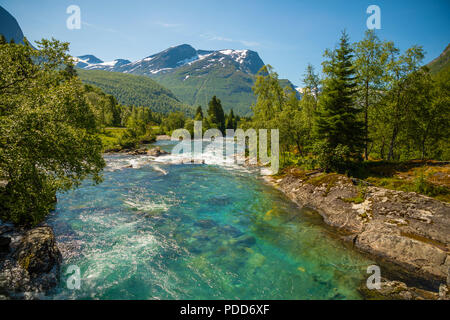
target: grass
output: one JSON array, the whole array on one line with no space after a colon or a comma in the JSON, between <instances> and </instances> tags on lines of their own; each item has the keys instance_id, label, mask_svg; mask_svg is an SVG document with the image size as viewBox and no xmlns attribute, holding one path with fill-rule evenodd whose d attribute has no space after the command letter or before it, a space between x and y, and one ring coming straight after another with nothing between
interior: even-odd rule
<instances>
[{"instance_id":1,"label":"grass","mask_svg":"<svg viewBox=\"0 0 450 320\"><path fill-rule=\"evenodd\" d=\"M131 141L128 139L123 139L123 136L127 129L128 128L121 128L117 127L105 128L99 135L102 142L103 152L107 150L119 150L136 146L136 144L144 144L151 143L155 141L155 134L159 134L160 130L160 126L153 126L151 135L142 136L138 138L140 140L135 140Z\"/></svg>"},{"instance_id":2,"label":"grass","mask_svg":"<svg viewBox=\"0 0 450 320\"><path fill-rule=\"evenodd\" d=\"M414 192L431 197L444 202L450 202L450 165L445 163L441 163L434 161L425 161L411 160L413 161L399 162L375 161L364 162L362 168L358 173L357 177L366 181L376 186L394 190L409 192Z\"/></svg>"},{"instance_id":3,"label":"grass","mask_svg":"<svg viewBox=\"0 0 450 320\"><path fill-rule=\"evenodd\" d=\"M341 198L342 201L349 203L359 204L364 203L367 192L367 185L365 185L361 183L359 183L358 186L358 194L356 197L350 198Z\"/></svg>"},{"instance_id":4,"label":"grass","mask_svg":"<svg viewBox=\"0 0 450 320\"><path fill-rule=\"evenodd\" d=\"M389 178L385 178L369 177L366 181L370 182L376 186L394 190L398 190L408 192L414 192L428 196L444 202L450 202L450 189L445 186L436 185L426 180L423 180L419 178L415 181L400 179L395 177Z\"/></svg>"},{"instance_id":5,"label":"grass","mask_svg":"<svg viewBox=\"0 0 450 320\"><path fill-rule=\"evenodd\" d=\"M353 172L349 172L349 176L363 180L373 185L388 189L409 192L414 192L431 197L438 200L446 202L450 202L450 164L444 162L411 160L402 162L374 161L366 161L359 164ZM333 173L323 174L309 178L307 176L307 172L312 172L309 164L301 160L294 160L290 158L290 165L285 167L279 174L280 177L288 172L314 185L327 184L327 191L331 188L339 175ZM344 201L358 204L364 202L364 187L360 186L360 193L355 198L342 199Z\"/></svg>"}]
</instances>

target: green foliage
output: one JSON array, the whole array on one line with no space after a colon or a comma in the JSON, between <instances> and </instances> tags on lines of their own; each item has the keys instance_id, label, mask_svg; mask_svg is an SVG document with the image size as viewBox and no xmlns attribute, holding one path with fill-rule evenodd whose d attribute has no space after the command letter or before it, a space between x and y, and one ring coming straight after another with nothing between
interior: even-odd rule
<instances>
[{"instance_id":1,"label":"green foliage","mask_svg":"<svg viewBox=\"0 0 450 320\"><path fill-rule=\"evenodd\" d=\"M431 74L437 74L441 72L446 71L448 72L450 69L450 44L448 44L444 51L439 57L435 59L426 66L430 69Z\"/></svg>"},{"instance_id":2,"label":"green foliage","mask_svg":"<svg viewBox=\"0 0 450 320\"><path fill-rule=\"evenodd\" d=\"M225 125L225 129L229 129L236 130L237 128L238 122L238 118L236 118L234 114L233 109L231 109L227 117L226 115Z\"/></svg>"},{"instance_id":3,"label":"green foliage","mask_svg":"<svg viewBox=\"0 0 450 320\"><path fill-rule=\"evenodd\" d=\"M200 106L198 106L195 114L195 120L200 121L202 120L204 116L203 114L202 107Z\"/></svg>"},{"instance_id":4,"label":"green foliage","mask_svg":"<svg viewBox=\"0 0 450 320\"><path fill-rule=\"evenodd\" d=\"M221 102L216 96L213 96L211 100L208 104L208 112L207 110L209 127L214 128L218 128L223 134L225 130L225 115L222 107Z\"/></svg>"},{"instance_id":5,"label":"green foliage","mask_svg":"<svg viewBox=\"0 0 450 320\"><path fill-rule=\"evenodd\" d=\"M73 65L68 52L68 44L53 40L43 40L38 44L39 52L27 45L5 44L0 45L0 180L7 180L7 185L1 193L0 219L31 227L42 221L54 204L56 191L62 192L79 185L84 178L92 177L96 183L101 180L100 173L105 164L101 154L101 141L97 135L97 123L95 114L86 98L86 92L80 80L67 68L61 67Z\"/></svg>"},{"instance_id":6,"label":"green foliage","mask_svg":"<svg viewBox=\"0 0 450 320\"><path fill-rule=\"evenodd\" d=\"M343 33L340 41L340 45L336 50L325 52L328 59L323 63L326 76L322 95L320 101L320 105L316 122L318 139L323 141L322 147L331 152L330 159L334 159L334 155L338 154L342 154L346 156L345 160L354 158L356 160L360 158L361 151L364 145L364 138L363 125L358 118L361 109L355 103L356 84L355 79L355 70L353 64L353 51L350 45L347 34ZM336 147L339 150L333 151ZM332 165L331 161L328 165Z\"/></svg>"},{"instance_id":7,"label":"green foliage","mask_svg":"<svg viewBox=\"0 0 450 320\"><path fill-rule=\"evenodd\" d=\"M344 198L342 199L344 202L358 204L362 203L365 201L365 197L367 193L367 186L361 183L359 183L358 186L358 194L356 197L350 198Z\"/></svg>"},{"instance_id":8,"label":"green foliage","mask_svg":"<svg viewBox=\"0 0 450 320\"><path fill-rule=\"evenodd\" d=\"M363 169L362 155L367 159L378 159L399 160L431 158L441 160L450 160L450 143L448 139L450 124L450 71L444 68L434 75L430 73L428 68L420 66L424 55L421 46L413 46L401 54L392 42L380 41L374 31L368 31L362 40L351 45L346 34L342 36L339 47L333 51L327 50L325 54L326 60L323 64L324 79L320 80L309 64L304 75L301 101L297 100L289 88L282 89L277 75L270 66L264 66L258 74L253 90L256 96L256 102L252 105L253 118L240 120L240 127L244 129L253 128L280 129L281 166L299 165L310 169L319 168L327 170L356 174ZM440 59L448 54L444 53Z\"/></svg>"},{"instance_id":9,"label":"green foliage","mask_svg":"<svg viewBox=\"0 0 450 320\"><path fill-rule=\"evenodd\" d=\"M188 66L181 67L172 72L165 74L156 75L155 78L160 84L170 89L182 101L191 105L207 105L211 96L216 96L222 101L224 110L228 112L232 107L239 115L249 115L251 112L249 106L253 103L255 98L252 94L251 88L254 82L254 76L238 70L232 64L220 65L220 64L213 68L208 68L207 72L200 66L193 70Z\"/></svg>"},{"instance_id":10,"label":"green foliage","mask_svg":"<svg viewBox=\"0 0 450 320\"><path fill-rule=\"evenodd\" d=\"M100 128L114 126L121 126L123 121L122 120L123 115L122 109L123 107L119 105L114 97L106 94L98 88L94 87L90 85L85 85L86 97L90 105L96 116L99 129Z\"/></svg>"},{"instance_id":11,"label":"green foliage","mask_svg":"<svg viewBox=\"0 0 450 320\"><path fill-rule=\"evenodd\" d=\"M99 70L87 70L77 69L77 73L84 83L96 86L106 93L114 96L118 102L124 105L135 106L144 106L149 107L152 111L167 114L171 112L181 111L187 115L193 115L195 110L191 107L179 101L177 97L169 90L165 88L153 80L147 77Z\"/></svg>"},{"instance_id":12,"label":"green foliage","mask_svg":"<svg viewBox=\"0 0 450 320\"><path fill-rule=\"evenodd\" d=\"M233 108L235 115L246 116L250 116L252 113L250 106L255 103L255 96L253 95L252 88L255 83L257 77L237 69L235 65L226 63L225 65L219 64L215 66L208 66L208 58L202 62L197 63L195 69L188 65L176 69L172 72L166 74L162 73L155 76L156 81L170 90L182 101L191 105L207 105L213 95L221 100L224 112L228 113ZM283 88L287 86L293 89L292 85L289 80L280 79L280 84Z\"/></svg>"},{"instance_id":13,"label":"green foliage","mask_svg":"<svg viewBox=\"0 0 450 320\"><path fill-rule=\"evenodd\" d=\"M382 92L382 83L383 71L386 67L387 57L385 46L376 35L374 30L368 30L365 35L364 39L354 45L355 59L354 63L355 67L358 90L356 96L358 104L363 106L364 136L364 154L365 160L368 160L369 152L369 118L373 108L379 101L381 97L380 92ZM371 123L375 119L370 119Z\"/></svg>"},{"instance_id":14,"label":"green foliage","mask_svg":"<svg viewBox=\"0 0 450 320\"><path fill-rule=\"evenodd\" d=\"M182 112L173 112L168 115L163 121L163 125L165 128L167 133L169 133L175 130L184 128L186 117Z\"/></svg>"},{"instance_id":15,"label":"green foliage","mask_svg":"<svg viewBox=\"0 0 450 320\"><path fill-rule=\"evenodd\" d=\"M255 103L252 107L254 115L250 121L243 121L241 125L243 127L258 129L279 129L279 139L281 155L281 161L283 166L291 164L290 146L296 146L299 153L303 153L305 148L307 132L305 114L301 108L297 95L289 86L282 88L277 74L269 64L262 68L258 74L253 90L257 98Z\"/></svg>"},{"instance_id":16,"label":"green foliage","mask_svg":"<svg viewBox=\"0 0 450 320\"><path fill-rule=\"evenodd\" d=\"M336 146L331 145L328 141L324 140L319 140L314 144L313 148L313 152L316 156L318 166L328 172L332 171L337 172L345 173L349 168L352 157L352 154L348 146L339 144Z\"/></svg>"}]
</instances>

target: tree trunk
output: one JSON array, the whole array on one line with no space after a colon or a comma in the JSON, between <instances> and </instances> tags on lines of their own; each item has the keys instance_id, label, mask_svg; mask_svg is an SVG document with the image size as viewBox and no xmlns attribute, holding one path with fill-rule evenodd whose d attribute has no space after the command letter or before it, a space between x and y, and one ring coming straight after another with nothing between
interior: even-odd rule
<instances>
[{"instance_id":1,"label":"tree trunk","mask_svg":"<svg viewBox=\"0 0 450 320\"><path fill-rule=\"evenodd\" d=\"M384 156L385 143L385 139L383 138L381 147L380 148L380 156L382 160L383 158L383 161L385 157Z\"/></svg>"},{"instance_id":2,"label":"tree trunk","mask_svg":"<svg viewBox=\"0 0 450 320\"><path fill-rule=\"evenodd\" d=\"M369 98L369 83L366 79L365 90L366 88L365 97L365 102L364 127L365 134L364 151L364 155L366 162L368 159L368 118Z\"/></svg>"},{"instance_id":3,"label":"tree trunk","mask_svg":"<svg viewBox=\"0 0 450 320\"><path fill-rule=\"evenodd\" d=\"M422 140L421 147L422 151L421 149L422 153L421 151L422 156L421 154L421 160L424 160L426 155L425 150L426 136L424 136Z\"/></svg>"},{"instance_id":4,"label":"tree trunk","mask_svg":"<svg viewBox=\"0 0 450 320\"><path fill-rule=\"evenodd\" d=\"M397 125L395 125L393 131L391 141L390 143L388 157L388 161L392 160L394 156L394 152L395 142L398 132L398 128Z\"/></svg>"}]
</instances>

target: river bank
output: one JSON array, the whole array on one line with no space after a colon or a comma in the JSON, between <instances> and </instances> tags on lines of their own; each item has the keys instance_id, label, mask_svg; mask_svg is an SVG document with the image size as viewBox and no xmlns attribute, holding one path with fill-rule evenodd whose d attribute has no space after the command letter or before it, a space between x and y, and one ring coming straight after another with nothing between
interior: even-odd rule
<instances>
[{"instance_id":1,"label":"river bank","mask_svg":"<svg viewBox=\"0 0 450 320\"><path fill-rule=\"evenodd\" d=\"M84 187L61 199L57 209L48 222L57 235L44 227L32 232L33 236L7 228L1 236L12 238L7 254L9 263L4 270L3 284L20 291L45 292L56 284L61 261L57 257L60 249L65 262L85 265L86 279L98 279L105 281L112 276L102 262L112 260L123 272L122 285L126 285L128 275L137 276L128 266L146 261L147 255L140 255L142 247L156 253L169 243L174 246L163 255L178 256L181 247L195 257L185 265L169 264L163 272L159 271L161 261L155 257L154 265L141 265L146 271L138 275L144 283L149 282L148 273L161 272L160 288L168 285L164 276L168 270L204 270L205 284L211 281L207 260L211 261L239 277L252 273L245 287L250 287L244 298L261 298L257 284L279 274L278 279L272 279L264 287L277 283L288 282L278 285L288 292L294 279L302 284L295 294L280 293L279 298L307 297L313 292L312 298L355 298L353 291L360 284L359 292L368 299L443 299L448 293L446 268L448 264L448 208L446 204L426 197L368 186L358 186L348 177L333 174L290 172L282 176L265 178L301 207L313 207L346 241L345 249L335 249L340 246L321 234L326 227L322 223L314 228L297 208L269 186L263 188L249 175L238 170L220 170L214 166L178 166L173 164L193 163L191 159L169 159L153 162L160 155L167 155L159 145L105 156L109 164L105 173L107 180L98 188ZM363 273L370 263L353 255L358 250L380 262L383 280L381 290L367 290L358 275L349 275L357 265ZM100 294L95 289L98 284L89 281L85 284L93 290L86 294L101 298L115 298L115 285ZM192 297L188 294L162 290L156 294L169 298ZM226 286L230 296L243 292L230 281ZM60 287L64 298L86 297L73 294ZM33 239L32 244L40 244L36 250L21 239ZM207 297L216 294L205 286L202 292ZM38 268L28 270L35 262L46 261ZM35 298L40 296L29 293L16 298ZM222 252L227 252L234 258L224 261ZM186 189L180 187L195 182L199 185ZM280 248L279 234L287 239ZM176 287L194 288L190 282ZM159 224L158 233L153 233L154 222ZM281 251L288 256L279 261ZM346 253L350 256L336 265ZM126 260L115 260L118 253ZM130 190L131 194L125 195L121 190ZM105 247L105 243L114 243L113 247ZM133 288L126 287L132 297ZM391 278L394 268L398 273ZM122 188L116 188L119 180ZM413 287L420 281L421 287Z\"/></svg>"},{"instance_id":2,"label":"river bank","mask_svg":"<svg viewBox=\"0 0 450 320\"><path fill-rule=\"evenodd\" d=\"M402 277L402 281L407 282L411 279L436 293L442 286L441 291L448 290L450 262L449 248L450 238L450 204L411 192L395 191L361 184L343 175L314 172L308 173L294 168L280 176L266 176L265 179L281 191L301 207L305 206L317 210L327 224L334 227L337 231L343 234L343 239L351 243L355 249L368 254L376 259L397 269L396 276Z\"/></svg>"}]
</instances>

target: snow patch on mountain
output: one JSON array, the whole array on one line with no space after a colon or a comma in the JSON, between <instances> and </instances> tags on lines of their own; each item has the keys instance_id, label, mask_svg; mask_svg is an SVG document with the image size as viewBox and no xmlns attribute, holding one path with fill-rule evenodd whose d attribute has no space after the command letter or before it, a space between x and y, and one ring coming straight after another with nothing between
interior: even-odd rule
<instances>
[{"instance_id":1,"label":"snow patch on mountain","mask_svg":"<svg viewBox=\"0 0 450 320\"><path fill-rule=\"evenodd\" d=\"M236 66L240 71L251 74L255 74L263 64L257 53L249 50L240 50L226 49L217 51L197 50L189 45L184 44L179 46L169 48L161 52L133 62L127 60L119 59L113 61L105 62L91 55L82 56L75 58L77 67L90 70L103 70L144 75L151 76L169 72L185 66L191 66L195 69L203 69L212 68L217 65L225 69L230 63L237 64Z\"/></svg>"},{"instance_id":2,"label":"snow patch on mountain","mask_svg":"<svg viewBox=\"0 0 450 320\"><path fill-rule=\"evenodd\" d=\"M230 56L232 59L240 64L242 64L245 60L247 56L248 52L248 50L239 50L225 49L227 50L223 50L219 51L220 53Z\"/></svg>"}]
</instances>

